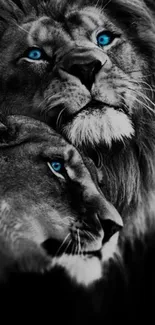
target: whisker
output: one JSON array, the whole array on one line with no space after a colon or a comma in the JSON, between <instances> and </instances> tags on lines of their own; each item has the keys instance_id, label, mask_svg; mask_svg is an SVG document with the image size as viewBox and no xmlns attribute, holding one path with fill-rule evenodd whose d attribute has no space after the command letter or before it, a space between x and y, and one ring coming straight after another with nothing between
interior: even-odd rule
<instances>
[{"instance_id":1,"label":"whisker","mask_svg":"<svg viewBox=\"0 0 155 325\"><path fill-rule=\"evenodd\" d=\"M108 2L104 5L102 10L104 10L108 5L111 1L112 0L108 0L110 1L106 1Z\"/></svg>"},{"instance_id":2,"label":"whisker","mask_svg":"<svg viewBox=\"0 0 155 325\"><path fill-rule=\"evenodd\" d=\"M61 220L61 223L65 225L69 225L70 223L68 219L68 223L66 220L66 222L63 220Z\"/></svg>"},{"instance_id":3,"label":"whisker","mask_svg":"<svg viewBox=\"0 0 155 325\"><path fill-rule=\"evenodd\" d=\"M74 221L74 218L69 216L67 216L62 219L64 219L71 220L69 221Z\"/></svg>"},{"instance_id":4,"label":"whisker","mask_svg":"<svg viewBox=\"0 0 155 325\"><path fill-rule=\"evenodd\" d=\"M57 256L63 246L69 237L70 235L70 233L67 234L69 235L67 235L62 243L58 249L56 253L56 257Z\"/></svg>"},{"instance_id":5,"label":"whisker","mask_svg":"<svg viewBox=\"0 0 155 325\"><path fill-rule=\"evenodd\" d=\"M72 238L67 245L67 247L65 249L64 253L66 253L68 248L69 248L70 245L72 241Z\"/></svg>"},{"instance_id":6,"label":"whisker","mask_svg":"<svg viewBox=\"0 0 155 325\"><path fill-rule=\"evenodd\" d=\"M79 229L77 229L77 233L78 245L78 255L80 255L81 249L81 245L80 234Z\"/></svg>"},{"instance_id":7,"label":"whisker","mask_svg":"<svg viewBox=\"0 0 155 325\"><path fill-rule=\"evenodd\" d=\"M134 70L126 71L127 74L130 74L136 72L142 72L140 69L138 70ZM153 74L155 73L150 73L148 74L144 74L140 77L143 78L145 78L151 76L155 75Z\"/></svg>"},{"instance_id":8,"label":"whisker","mask_svg":"<svg viewBox=\"0 0 155 325\"><path fill-rule=\"evenodd\" d=\"M118 97L120 97L123 101L121 104L124 109L125 109L128 114L130 109L124 101L124 97L122 95L118 94L117 93Z\"/></svg>"},{"instance_id":9,"label":"whisker","mask_svg":"<svg viewBox=\"0 0 155 325\"><path fill-rule=\"evenodd\" d=\"M75 248L75 244L72 245L71 255L74 255Z\"/></svg>"},{"instance_id":10,"label":"whisker","mask_svg":"<svg viewBox=\"0 0 155 325\"><path fill-rule=\"evenodd\" d=\"M133 99L143 107L147 108L148 110L149 111L153 113L155 113L155 111L152 109L147 105L139 99L138 98L131 95L132 96L130 96L130 93L129 95L130 97L134 98Z\"/></svg>"},{"instance_id":11,"label":"whisker","mask_svg":"<svg viewBox=\"0 0 155 325\"><path fill-rule=\"evenodd\" d=\"M18 24L14 22L13 22L15 26L16 26L20 29L25 32L29 35L30 35L30 32L28 31Z\"/></svg>"},{"instance_id":12,"label":"whisker","mask_svg":"<svg viewBox=\"0 0 155 325\"><path fill-rule=\"evenodd\" d=\"M96 241L98 241L96 239L89 231L83 230L84 233L90 238Z\"/></svg>"},{"instance_id":13,"label":"whisker","mask_svg":"<svg viewBox=\"0 0 155 325\"><path fill-rule=\"evenodd\" d=\"M62 116L63 112L67 109L65 108L63 108L60 112L57 118L56 123L56 127L59 128L61 123Z\"/></svg>"},{"instance_id":14,"label":"whisker","mask_svg":"<svg viewBox=\"0 0 155 325\"><path fill-rule=\"evenodd\" d=\"M94 235L93 235L88 231L89 236L94 240L96 241L96 239Z\"/></svg>"},{"instance_id":15,"label":"whisker","mask_svg":"<svg viewBox=\"0 0 155 325\"><path fill-rule=\"evenodd\" d=\"M83 219L82 222L86 227L91 228Z\"/></svg>"},{"instance_id":16,"label":"whisker","mask_svg":"<svg viewBox=\"0 0 155 325\"><path fill-rule=\"evenodd\" d=\"M131 84L132 87L132 83L133 83L137 84L140 88L140 89L142 88L144 90L150 90L152 94L152 96L153 98L154 94L155 87L153 87L145 81L144 81L140 79L138 81L132 78L131 80L127 78L124 78L123 76L122 80L127 81ZM143 85L144 85L148 86L144 88Z\"/></svg>"},{"instance_id":17,"label":"whisker","mask_svg":"<svg viewBox=\"0 0 155 325\"><path fill-rule=\"evenodd\" d=\"M132 92L139 95L139 97L141 97L145 102L144 104L139 98L138 99L136 95L135 98L133 97L135 101L136 101L141 105L144 107L145 107L150 111L154 113L155 113L155 110L151 108L151 107L146 104L146 103L150 102L149 103L155 107L155 104L147 95L136 89L131 88L127 88L130 89L132 91L134 91ZM130 93L129 96L131 96Z\"/></svg>"},{"instance_id":18,"label":"whisker","mask_svg":"<svg viewBox=\"0 0 155 325\"><path fill-rule=\"evenodd\" d=\"M151 91L151 97L154 98L154 96L155 88L152 88L149 84L145 82L146 83L142 82L148 86L147 89L145 86L144 88L142 84L142 88L141 86L138 82L137 84L139 85L140 89L144 91L145 90L149 91L147 90ZM135 89L131 88L131 90L135 91L139 91L139 89Z\"/></svg>"},{"instance_id":19,"label":"whisker","mask_svg":"<svg viewBox=\"0 0 155 325\"><path fill-rule=\"evenodd\" d=\"M78 251L78 247L76 243L74 251L74 255L77 255ZM76 252L77 252L77 253L76 254Z\"/></svg>"},{"instance_id":20,"label":"whisker","mask_svg":"<svg viewBox=\"0 0 155 325\"><path fill-rule=\"evenodd\" d=\"M140 97L141 97L148 102L152 103L150 104L154 106L155 106L155 102L154 104L153 102L148 96L141 92L137 90L133 89L130 89L136 93L138 93Z\"/></svg>"}]
</instances>

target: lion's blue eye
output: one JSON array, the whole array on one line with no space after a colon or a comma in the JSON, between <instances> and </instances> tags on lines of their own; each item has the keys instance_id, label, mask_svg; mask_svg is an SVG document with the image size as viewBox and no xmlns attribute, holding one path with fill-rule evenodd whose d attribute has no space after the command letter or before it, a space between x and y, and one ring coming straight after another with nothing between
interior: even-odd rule
<instances>
[{"instance_id":1,"label":"lion's blue eye","mask_svg":"<svg viewBox=\"0 0 155 325\"><path fill-rule=\"evenodd\" d=\"M63 167L61 163L56 161L54 162L52 162L51 165L52 169L56 172L61 172L61 171Z\"/></svg>"},{"instance_id":2,"label":"lion's blue eye","mask_svg":"<svg viewBox=\"0 0 155 325\"><path fill-rule=\"evenodd\" d=\"M100 33L97 37L97 42L98 46L106 46L110 44L111 44L112 40L113 42L114 36L111 32L106 31L108 32L105 31L105 32Z\"/></svg>"},{"instance_id":3,"label":"lion's blue eye","mask_svg":"<svg viewBox=\"0 0 155 325\"><path fill-rule=\"evenodd\" d=\"M34 60L38 60L42 59L42 51L40 49L34 48L29 50L27 55L29 59Z\"/></svg>"}]
</instances>

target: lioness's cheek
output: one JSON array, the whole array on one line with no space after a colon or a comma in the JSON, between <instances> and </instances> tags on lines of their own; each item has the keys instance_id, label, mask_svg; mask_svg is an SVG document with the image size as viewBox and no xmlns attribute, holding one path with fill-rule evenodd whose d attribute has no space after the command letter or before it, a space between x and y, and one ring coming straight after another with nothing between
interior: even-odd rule
<instances>
[{"instance_id":1,"label":"lioness's cheek","mask_svg":"<svg viewBox=\"0 0 155 325\"><path fill-rule=\"evenodd\" d=\"M65 270L66 274L70 277L72 281L76 283L87 287L96 281L102 278L102 267L100 262L98 258L94 257L91 258L82 256L73 256L64 254L59 258L54 258L52 261L52 267L59 266Z\"/></svg>"}]
</instances>

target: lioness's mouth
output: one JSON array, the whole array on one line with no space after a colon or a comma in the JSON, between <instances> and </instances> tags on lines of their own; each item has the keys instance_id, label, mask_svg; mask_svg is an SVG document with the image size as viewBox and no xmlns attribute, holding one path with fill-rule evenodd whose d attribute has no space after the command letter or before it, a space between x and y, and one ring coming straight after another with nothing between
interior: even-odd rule
<instances>
[{"instance_id":1,"label":"lioness's mouth","mask_svg":"<svg viewBox=\"0 0 155 325\"><path fill-rule=\"evenodd\" d=\"M101 248L103 247L100 247L100 249L92 251L93 250L83 250L82 253L74 252L74 254L73 255L72 248L73 247L71 247L66 250L60 249L61 244L58 240L50 238L46 240L46 241L42 243L42 246L45 250L48 255L52 257L60 257L64 253L69 256L70 255L72 255L77 256L75 255L82 256L94 257L93 256L100 258L101 256Z\"/></svg>"},{"instance_id":2,"label":"lioness's mouth","mask_svg":"<svg viewBox=\"0 0 155 325\"><path fill-rule=\"evenodd\" d=\"M74 242L73 245L70 245L68 247L66 243L66 248L62 247L63 246L61 242L57 239L49 238L42 243L42 246L46 252L46 253L52 257L58 257L62 255L64 253L68 255L81 255L91 257L96 257L101 258L101 251L105 244L107 244L115 234L121 230L122 228L121 226L115 223L111 220L100 220L101 226L103 227L104 235L103 240L102 238L101 246L96 250L89 249L89 244L87 248L88 249L84 249L80 252L77 250L74 251L73 248Z\"/></svg>"}]
</instances>

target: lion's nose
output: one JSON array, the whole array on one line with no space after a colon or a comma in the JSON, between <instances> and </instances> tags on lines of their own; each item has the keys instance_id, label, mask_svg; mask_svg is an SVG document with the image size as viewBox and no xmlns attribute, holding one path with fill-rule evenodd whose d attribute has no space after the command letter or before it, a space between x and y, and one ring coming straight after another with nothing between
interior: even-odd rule
<instances>
[{"instance_id":1,"label":"lion's nose","mask_svg":"<svg viewBox=\"0 0 155 325\"><path fill-rule=\"evenodd\" d=\"M79 78L83 85L84 84L88 90L91 90L93 83L94 83L96 74L98 73L101 68L102 65L100 61L95 59L91 62L85 64L79 63L80 64L75 64L71 65L68 72L73 75Z\"/></svg>"}]
</instances>

